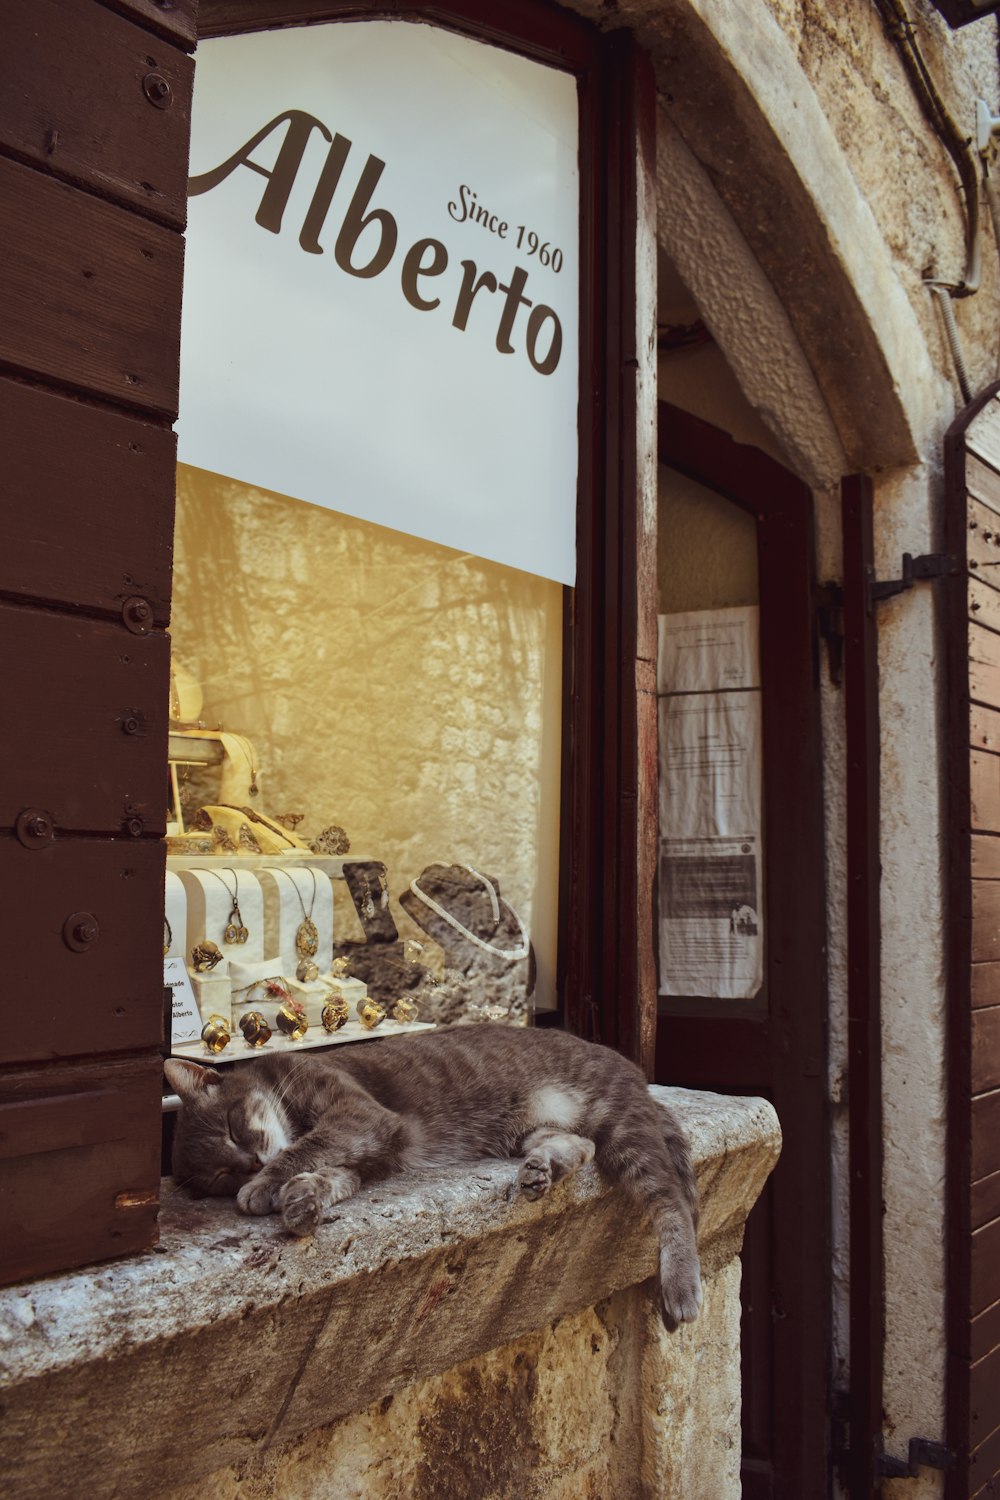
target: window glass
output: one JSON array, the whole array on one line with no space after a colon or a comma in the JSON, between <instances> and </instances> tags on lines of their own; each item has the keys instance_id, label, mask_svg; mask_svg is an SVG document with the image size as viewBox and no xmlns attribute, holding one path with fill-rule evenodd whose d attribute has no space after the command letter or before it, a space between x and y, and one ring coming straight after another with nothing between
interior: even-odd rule
<instances>
[{"instance_id":1,"label":"window glass","mask_svg":"<svg viewBox=\"0 0 1000 1500\"><path fill-rule=\"evenodd\" d=\"M166 949L175 999L175 1050L201 1056L208 1018L230 1036L219 1057L246 1056L261 1036L248 1014L262 1015L270 1048L313 1045L435 1020L524 1019L555 1002L564 593L575 577L578 365L577 91L570 76L434 27L371 22L246 35L199 48L184 316L174 591Z\"/></svg>"},{"instance_id":2,"label":"window glass","mask_svg":"<svg viewBox=\"0 0 1000 1500\"><path fill-rule=\"evenodd\" d=\"M659 638L658 669L660 765L659 954L660 990L671 1010L718 1011L721 1002L761 1002L764 973L764 880L761 686L758 633L758 569L756 519L719 495L672 469L660 468Z\"/></svg>"}]
</instances>

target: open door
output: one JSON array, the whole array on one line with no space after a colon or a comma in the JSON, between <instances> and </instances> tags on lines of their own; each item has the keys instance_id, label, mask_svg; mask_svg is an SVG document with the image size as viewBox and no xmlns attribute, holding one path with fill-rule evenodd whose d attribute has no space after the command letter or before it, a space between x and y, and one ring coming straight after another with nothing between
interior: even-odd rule
<instances>
[{"instance_id":1,"label":"open door","mask_svg":"<svg viewBox=\"0 0 1000 1500\"><path fill-rule=\"evenodd\" d=\"M744 1497L825 1495L829 1480L829 1136L826 1071L825 915L818 642L811 493L774 459L681 410L660 404L660 614L661 845L659 871L660 959L656 1081L737 1094L761 1094L775 1104L785 1137L781 1161L749 1222L744 1253Z\"/></svg>"}]
</instances>

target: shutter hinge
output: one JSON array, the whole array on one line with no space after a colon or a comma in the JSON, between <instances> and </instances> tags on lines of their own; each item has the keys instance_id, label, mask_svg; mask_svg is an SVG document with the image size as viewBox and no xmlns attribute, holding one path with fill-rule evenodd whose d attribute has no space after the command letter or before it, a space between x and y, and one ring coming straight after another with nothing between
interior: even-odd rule
<instances>
[{"instance_id":1,"label":"shutter hinge","mask_svg":"<svg viewBox=\"0 0 1000 1500\"><path fill-rule=\"evenodd\" d=\"M879 581L871 575L868 580L868 599L869 613L872 605L910 589L915 582L955 575L962 571L960 561L952 556L938 553L915 556L904 552L902 560L902 576L896 579Z\"/></svg>"},{"instance_id":2,"label":"shutter hinge","mask_svg":"<svg viewBox=\"0 0 1000 1500\"><path fill-rule=\"evenodd\" d=\"M946 1471L954 1470L956 1463L956 1457L954 1452L941 1443L923 1438L915 1437L909 1440L907 1461L882 1452L876 1458L876 1475L880 1478L912 1478L917 1476L921 1466Z\"/></svg>"},{"instance_id":3,"label":"shutter hinge","mask_svg":"<svg viewBox=\"0 0 1000 1500\"><path fill-rule=\"evenodd\" d=\"M818 587L816 593L819 632L827 650L828 677L832 686L841 687L843 679L844 639L843 588L839 583L828 581Z\"/></svg>"}]
</instances>

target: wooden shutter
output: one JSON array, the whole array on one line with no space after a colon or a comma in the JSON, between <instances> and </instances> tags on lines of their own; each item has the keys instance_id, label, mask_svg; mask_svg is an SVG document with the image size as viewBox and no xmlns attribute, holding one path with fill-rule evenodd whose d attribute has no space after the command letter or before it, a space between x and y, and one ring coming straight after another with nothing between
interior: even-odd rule
<instances>
[{"instance_id":1,"label":"wooden shutter","mask_svg":"<svg viewBox=\"0 0 1000 1500\"><path fill-rule=\"evenodd\" d=\"M182 258L196 0L0 0L0 233L5 259L0 285L0 432L5 472L0 522L0 647L6 677L0 775L0 879L4 964L0 1043L0 1280L9 1282L140 1249L155 1242L159 1184L162 1002L161 934L169 655L165 630L169 614Z\"/></svg>"},{"instance_id":2,"label":"wooden shutter","mask_svg":"<svg viewBox=\"0 0 1000 1500\"><path fill-rule=\"evenodd\" d=\"M958 1457L946 1491L953 1498L1000 1494L1000 398L995 385L960 416L946 438L946 549L952 564L945 623L950 677L949 781L950 943L949 1052L949 1242L948 1328L949 1442Z\"/></svg>"}]
</instances>

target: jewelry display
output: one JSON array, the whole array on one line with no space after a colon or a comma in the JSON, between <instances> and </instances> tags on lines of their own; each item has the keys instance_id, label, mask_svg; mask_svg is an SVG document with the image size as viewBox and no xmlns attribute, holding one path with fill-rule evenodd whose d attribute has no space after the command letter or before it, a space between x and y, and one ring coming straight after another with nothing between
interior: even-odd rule
<instances>
[{"instance_id":1,"label":"jewelry display","mask_svg":"<svg viewBox=\"0 0 1000 1500\"><path fill-rule=\"evenodd\" d=\"M257 1048L263 1047L270 1039L273 1034L263 1014L259 1011L254 1010L246 1013L239 1019L239 1026L248 1045Z\"/></svg>"},{"instance_id":2,"label":"jewelry display","mask_svg":"<svg viewBox=\"0 0 1000 1500\"><path fill-rule=\"evenodd\" d=\"M425 906L476 947L501 959L513 961L527 957L529 950L528 938L520 918L510 903L504 900L503 904L514 920L520 937L519 947L512 949L501 949L480 937L463 924L444 907L421 889L415 878L410 884L410 891ZM481 883L490 899L494 925L500 922L500 898L492 882L470 865L462 865L458 867L465 870Z\"/></svg>"},{"instance_id":3,"label":"jewelry display","mask_svg":"<svg viewBox=\"0 0 1000 1500\"><path fill-rule=\"evenodd\" d=\"M199 943L195 944L191 952L191 964L197 973L202 974L210 972L222 961L224 956L216 944L212 940L202 939Z\"/></svg>"},{"instance_id":4,"label":"jewelry display","mask_svg":"<svg viewBox=\"0 0 1000 1500\"><path fill-rule=\"evenodd\" d=\"M324 1005L321 1014L322 1024L327 1033L333 1033L341 1029L349 1019L349 1007L347 1001L338 996L331 996Z\"/></svg>"},{"instance_id":5,"label":"jewelry display","mask_svg":"<svg viewBox=\"0 0 1000 1500\"><path fill-rule=\"evenodd\" d=\"M367 999L358 1005L357 1010L358 1018L366 1030L374 1030L386 1017L386 1010L373 999Z\"/></svg>"},{"instance_id":6,"label":"jewelry display","mask_svg":"<svg viewBox=\"0 0 1000 1500\"><path fill-rule=\"evenodd\" d=\"M163 956L166 957L169 952L173 939L172 930L168 918L164 914L164 935Z\"/></svg>"},{"instance_id":7,"label":"jewelry display","mask_svg":"<svg viewBox=\"0 0 1000 1500\"><path fill-rule=\"evenodd\" d=\"M310 868L309 873L312 880L312 896L308 913L298 885L286 871L282 871L295 890L302 912L302 920L295 932L295 947L300 960L312 960L316 954L319 946L319 933L313 918L317 895L317 879L315 871Z\"/></svg>"},{"instance_id":8,"label":"jewelry display","mask_svg":"<svg viewBox=\"0 0 1000 1500\"><path fill-rule=\"evenodd\" d=\"M206 871L222 884L231 898L232 904L223 936L223 941L230 945L245 945L249 937L249 932L243 921L238 902L239 882L237 873L230 868L226 871L234 877L235 889L231 890L220 872L214 870Z\"/></svg>"},{"instance_id":9,"label":"jewelry display","mask_svg":"<svg viewBox=\"0 0 1000 1500\"><path fill-rule=\"evenodd\" d=\"M419 1008L415 1001L408 997L401 997L395 1004L391 1011L391 1018L402 1024L409 1024L419 1020Z\"/></svg>"},{"instance_id":10,"label":"jewelry display","mask_svg":"<svg viewBox=\"0 0 1000 1500\"><path fill-rule=\"evenodd\" d=\"M215 1054L222 1052L228 1045L231 1039L230 1023L222 1016L217 1013L212 1013L203 1027L201 1034L202 1041L208 1050Z\"/></svg>"},{"instance_id":11,"label":"jewelry display","mask_svg":"<svg viewBox=\"0 0 1000 1500\"><path fill-rule=\"evenodd\" d=\"M289 997L277 1010L275 1018L278 1028L293 1041L301 1040L308 1031L309 1023L305 1012L299 1002Z\"/></svg>"}]
</instances>

